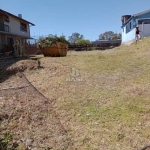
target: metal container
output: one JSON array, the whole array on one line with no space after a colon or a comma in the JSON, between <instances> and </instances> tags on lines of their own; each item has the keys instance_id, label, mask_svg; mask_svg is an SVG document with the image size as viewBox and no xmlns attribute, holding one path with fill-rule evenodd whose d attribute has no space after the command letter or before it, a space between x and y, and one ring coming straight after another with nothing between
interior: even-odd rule
<instances>
[{"instance_id":1,"label":"metal container","mask_svg":"<svg viewBox=\"0 0 150 150\"><path fill-rule=\"evenodd\" d=\"M67 55L68 48L68 44L67 44L60 42L56 42L56 44L54 45L42 48L40 48L42 52L42 54L46 57L50 56L51 57L63 57Z\"/></svg>"}]
</instances>

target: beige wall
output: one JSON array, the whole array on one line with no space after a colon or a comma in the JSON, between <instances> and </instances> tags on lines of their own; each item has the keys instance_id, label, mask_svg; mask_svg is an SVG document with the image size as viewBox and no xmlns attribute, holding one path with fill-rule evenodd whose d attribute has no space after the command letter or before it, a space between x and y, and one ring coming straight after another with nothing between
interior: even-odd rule
<instances>
[{"instance_id":1,"label":"beige wall","mask_svg":"<svg viewBox=\"0 0 150 150\"><path fill-rule=\"evenodd\" d=\"M10 33L20 36L23 36L29 38L30 36L30 31L29 24L26 23L26 22L21 22L24 23L25 23L27 24L27 32L24 32L20 30L20 20L16 18L9 16L10 23L9 21L9 23L5 22L6 25L9 25Z\"/></svg>"}]
</instances>

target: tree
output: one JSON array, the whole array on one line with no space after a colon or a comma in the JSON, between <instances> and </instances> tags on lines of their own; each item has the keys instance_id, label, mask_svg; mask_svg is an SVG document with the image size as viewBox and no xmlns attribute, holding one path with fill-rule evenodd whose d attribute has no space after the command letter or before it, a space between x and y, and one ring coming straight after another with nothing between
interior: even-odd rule
<instances>
[{"instance_id":1,"label":"tree","mask_svg":"<svg viewBox=\"0 0 150 150\"><path fill-rule=\"evenodd\" d=\"M118 39L118 35L116 33L112 38L112 40L117 40Z\"/></svg>"},{"instance_id":2,"label":"tree","mask_svg":"<svg viewBox=\"0 0 150 150\"><path fill-rule=\"evenodd\" d=\"M89 40L86 40L83 39L79 40L75 43L78 45L87 45L91 43Z\"/></svg>"},{"instance_id":3,"label":"tree","mask_svg":"<svg viewBox=\"0 0 150 150\"><path fill-rule=\"evenodd\" d=\"M115 33L112 31L108 31L104 33L99 35L99 39L102 40L106 39L107 40L112 38L112 37Z\"/></svg>"},{"instance_id":4,"label":"tree","mask_svg":"<svg viewBox=\"0 0 150 150\"><path fill-rule=\"evenodd\" d=\"M103 34L100 34L99 36L99 40L104 40L105 38Z\"/></svg>"},{"instance_id":5,"label":"tree","mask_svg":"<svg viewBox=\"0 0 150 150\"><path fill-rule=\"evenodd\" d=\"M114 37L113 35L112 40L116 40L121 39L121 33L117 34L118 33L114 34Z\"/></svg>"},{"instance_id":6,"label":"tree","mask_svg":"<svg viewBox=\"0 0 150 150\"><path fill-rule=\"evenodd\" d=\"M99 40L105 40L103 39L110 40L114 40L121 39L121 34L119 33L120 34L115 33L112 31L106 31L108 32L104 32L104 33L99 35Z\"/></svg>"},{"instance_id":7,"label":"tree","mask_svg":"<svg viewBox=\"0 0 150 150\"><path fill-rule=\"evenodd\" d=\"M74 44L79 40L80 40L84 39L83 35L78 34L80 33L74 32L76 33L72 33L72 35L68 37L68 41L71 43L75 43Z\"/></svg>"},{"instance_id":8,"label":"tree","mask_svg":"<svg viewBox=\"0 0 150 150\"><path fill-rule=\"evenodd\" d=\"M68 40L65 39L67 38L63 35L62 34L59 38L60 41L64 43L69 44Z\"/></svg>"},{"instance_id":9,"label":"tree","mask_svg":"<svg viewBox=\"0 0 150 150\"><path fill-rule=\"evenodd\" d=\"M118 39L121 39L122 38L122 34L120 32L118 35Z\"/></svg>"}]
</instances>

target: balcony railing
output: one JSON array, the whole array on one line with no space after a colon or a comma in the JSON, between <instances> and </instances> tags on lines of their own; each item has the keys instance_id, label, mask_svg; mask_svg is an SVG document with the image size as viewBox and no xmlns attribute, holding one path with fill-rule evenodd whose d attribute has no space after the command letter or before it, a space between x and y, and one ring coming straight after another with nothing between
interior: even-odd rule
<instances>
[{"instance_id":1,"label":"balcony railing","mask_svg":"<svg viewBox=\"0 0 150 150\"><path fill-rule=\"evenodd\" d=\"M5 25L4 23L0 23L0 31L7 32L9 32L9 25Z\"/></svg>"},{"instance_id":2,"label":"balcony railing","mask_svg":"<svg viewBox=\"0 0 150 150\"><path fill-rule=\"evenodd\" d=\"M20 26L20 30L23 32L27 32L27 28L26 28L22 26Z\"/></svg>"}]
</instances>

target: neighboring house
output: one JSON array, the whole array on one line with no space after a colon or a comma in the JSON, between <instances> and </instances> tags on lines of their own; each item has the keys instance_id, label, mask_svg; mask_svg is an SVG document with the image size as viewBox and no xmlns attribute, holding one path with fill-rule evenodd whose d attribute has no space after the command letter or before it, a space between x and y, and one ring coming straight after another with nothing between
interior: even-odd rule
<instances>
[{"instance_id":1,"label":"neighboring house","mask_svg":"<svg viewBox=\"0 0 150 150\"><path fill-rule=\"evenodd\" d=\"M30 39L31 38L30 35L30 25L35 26L34 24L26 20L22 19L22 15L20 14L17 16L14 15L10 13L0 9L0 45L4 45L6 44L11 45L12 49L15 43L19 41L19 44L23 46L25 46L26 39Z\"/></svg>"},{"instance_id":2,"label":"neighboring house","mask_svg":"<svg viewBox=\"0 0 150 150\"><path fill-rule=\"evenodd\" d=\"M143 31L141 32L140 33L140 34L142 38L145 37L150 36L150 10L146 10L148 11L141 12L133 15L134 16L128 15L122 16L122 27L121 25L122 31L122 43L130 42L131 40L131 42L135 40L135 30L136 26L139 26L140 31Z\"/></svg>"}]
</instances>

